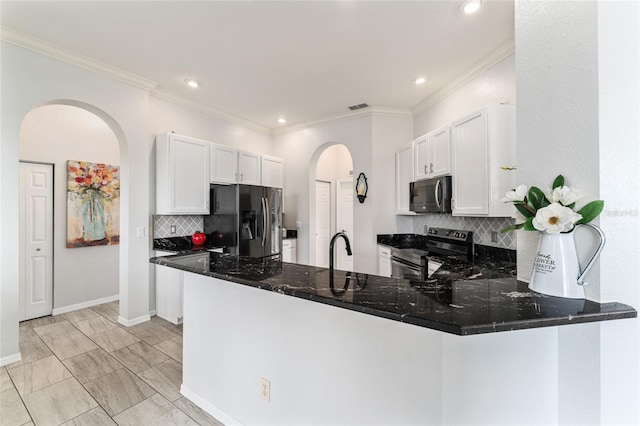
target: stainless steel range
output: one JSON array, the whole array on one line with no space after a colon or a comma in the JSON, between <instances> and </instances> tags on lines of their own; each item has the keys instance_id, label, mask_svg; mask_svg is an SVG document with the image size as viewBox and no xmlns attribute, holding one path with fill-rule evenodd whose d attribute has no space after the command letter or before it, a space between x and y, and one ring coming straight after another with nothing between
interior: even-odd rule
<instances>
[{"instance_id":1,"label":"stainless steel range","mask_svg":"<svg viewBox=\"0 0 640 426\"><path fill-rule=\"evenodd\" d=\"M435 272L443 263L445 258L454 257L463 262L472 264L474 258L473 233L469 231L431 227L428 232L426 242L426 249L406 248L391 248L392 277L416 280L425 280Z\"/></svg>"}]
</instances>

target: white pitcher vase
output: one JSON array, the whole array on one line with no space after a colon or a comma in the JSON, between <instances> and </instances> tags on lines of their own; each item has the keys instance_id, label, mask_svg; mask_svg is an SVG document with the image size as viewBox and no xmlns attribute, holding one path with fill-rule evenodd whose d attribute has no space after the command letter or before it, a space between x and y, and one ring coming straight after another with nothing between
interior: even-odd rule
<instances>
[{"instance_id":1,"label":"white pitcher vase","mask_svg":"<svg viewBox=\"0 0 640 426\"><path fill-rule=\"evenodd\" d=\"M584 278L603 249L606 240L602 231L596 226L589 224L585 224L575 227L587 226L595 230L600 238L600 242L593 256L581 272L580 269L574 239L574 231L569 233L551 234L543 232L540 239L537 253L534 260L533 271L529 286L532 291L553 296L576 299L585 299L584 284Z\"/></svg>"}]
</instances>

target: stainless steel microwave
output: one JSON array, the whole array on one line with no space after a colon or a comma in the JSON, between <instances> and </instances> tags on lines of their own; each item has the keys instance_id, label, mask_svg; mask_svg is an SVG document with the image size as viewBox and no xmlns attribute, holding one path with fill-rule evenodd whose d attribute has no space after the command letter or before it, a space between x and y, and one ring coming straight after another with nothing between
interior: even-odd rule
<instances>
[{"instance_id":1,"label":"stainless steel microwave","mask_svg":"<svg viewBox=\"0 0 640 426\"><path fill-rule=\"evenodd\" d=\"M437 178L417 181L410 183L410 210L417 213L451 213L452 183L452 176L443 176Z\"/></svg>"}]
</instances>

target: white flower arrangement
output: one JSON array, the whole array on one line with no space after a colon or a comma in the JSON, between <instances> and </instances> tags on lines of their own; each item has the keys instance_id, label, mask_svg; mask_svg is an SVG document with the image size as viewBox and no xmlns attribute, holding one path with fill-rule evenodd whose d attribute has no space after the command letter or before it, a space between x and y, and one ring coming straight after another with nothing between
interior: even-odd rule
<instances>
[{"instance_id":1,"label":"white flower arrangement","mask_svg":"<svg viewBox=\"0 0 640 426\"><path fill-rule=\"evenodd\" d=\"M516 213L513 217L517 220L514 225L505 228L500 232L507 232L519 229L544 232L551 234L572 232L576 225L589 223L601 213L604 207L604 201L596 200L587 204L577 211L574 210L576 203L585 196L581 191L572 189L564 185L564 177L560 174L554 181L552 187L544 192L535 186L529 188L525 185L521 185L506 193L504 198L499 201L513 203L516 209Z\"/></svg>"}]
</instances>

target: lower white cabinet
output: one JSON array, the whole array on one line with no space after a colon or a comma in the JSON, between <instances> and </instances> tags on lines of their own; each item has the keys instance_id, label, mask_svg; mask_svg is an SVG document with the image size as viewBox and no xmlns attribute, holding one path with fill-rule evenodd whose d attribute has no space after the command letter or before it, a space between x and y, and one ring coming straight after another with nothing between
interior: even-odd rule
<instances>
[{"instance_id":1,"label":"lower white cabinet","mask_svg":"<svg viewBox=\"0 0 640 426\"><path fill-rule=\"evenodd\" d=\"M156 281L156 315L170 322L177 324L182 323L183 315L183 298L184 272L173 268L159 265L155 265ZM156 251L156 256L162 256L174 254L169 252Z\"/></svg>"},{"instance_id":2,"label":"lower white cabinet","mask_svg":"<svg viewBox=\"0 0 640 426\"><path fill-rule=\"evenodd\" d=\"M387 246L378 245L378 276L391 277L392 268L391 267L391 253L390 248L386 247Z\"/></svg>"},{"instance_id":3,"label":"lower white cabinet","mask_svg":"<svg viewBox=\"0 0 640 426\"><path fill-rule=\"evenodd\" d=\"M297 259L296 239L292 239L283 239L282 244L282 260L285 262L296 263Z\"/></svg>"}]
</instances>

